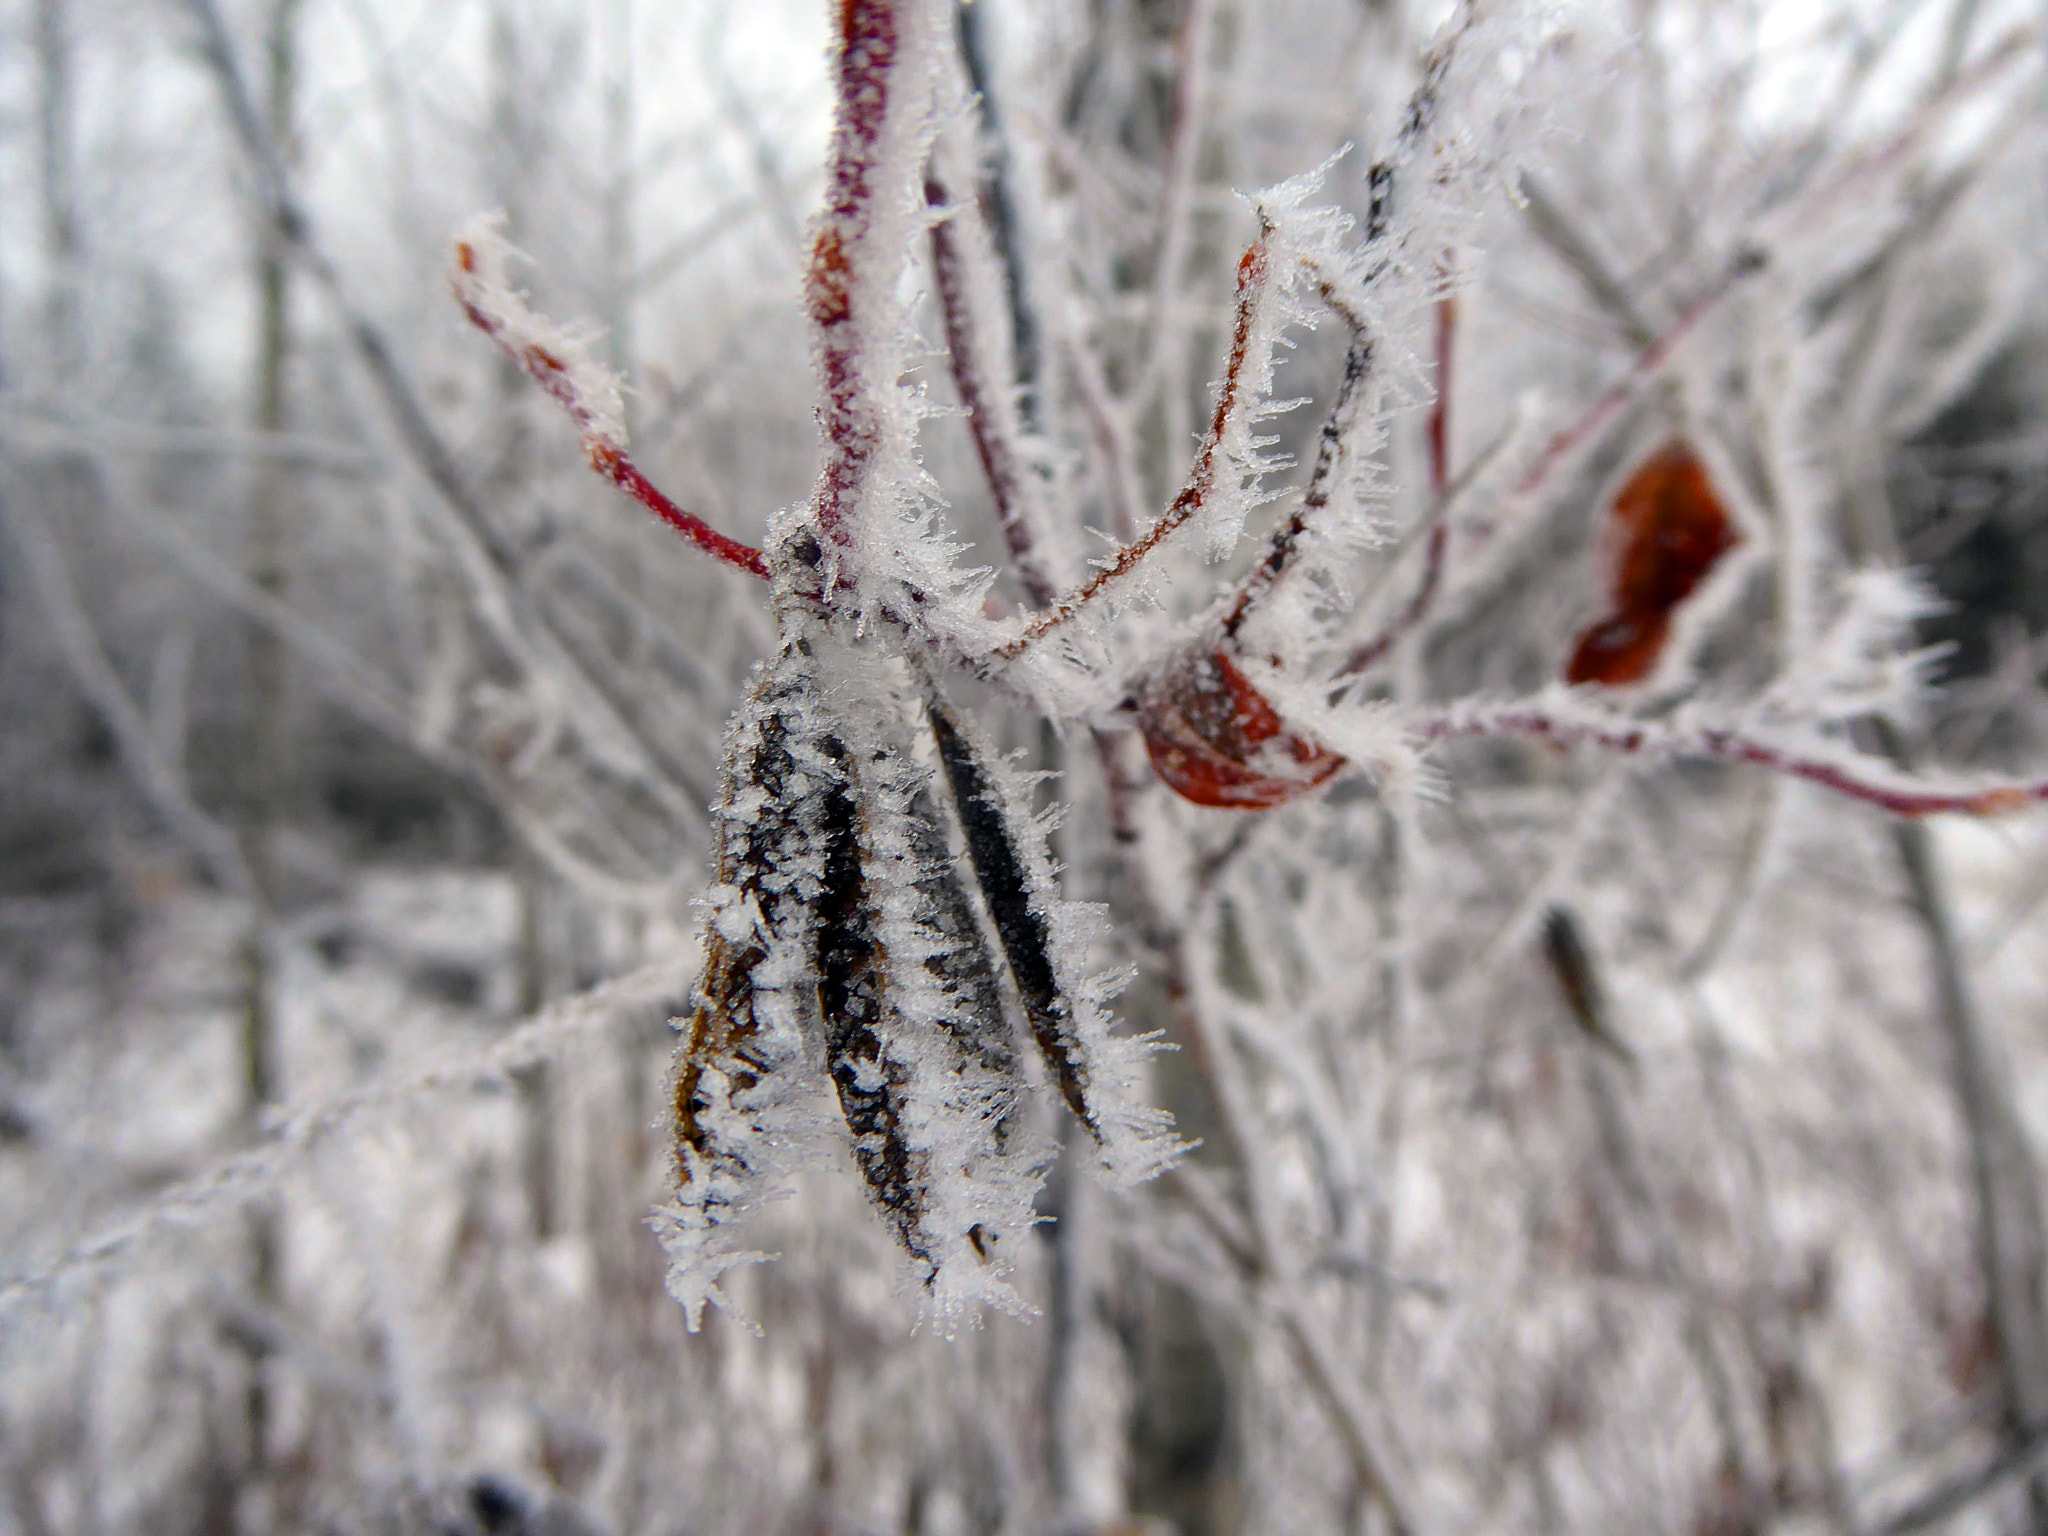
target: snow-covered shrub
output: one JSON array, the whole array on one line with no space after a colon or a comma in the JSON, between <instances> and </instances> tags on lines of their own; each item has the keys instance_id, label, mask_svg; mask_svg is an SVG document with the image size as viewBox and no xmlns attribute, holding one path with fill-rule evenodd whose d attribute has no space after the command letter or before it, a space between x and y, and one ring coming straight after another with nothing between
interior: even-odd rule
<instances>
[{"instance_id":1,"label":"snow-covered shrub","mask_svg":"<svg viewBox=\"0 0 2048 1536\"><path fill-rule=\"evenodd\" d=\"M1198 1530L1861 1529L1959 1475L1991 1497L2048 1420L2047 1252L2030 1154L2032 1042L1992 1024L2040 992L1995 902L2008 869L1922 819L2008 817L2030 851L2048 744L2026 735L1999 765L1935 766L1926 727L1957 722L1918 634L1940 599L1908 566L1888 504L1887 455L2030 333L2035 275L1997 253L2037 219L2039 40L1968 4L1758 16L1472 0L1424 23L1394 7L847 1L832 8L822 205L790 246L779 395L713 357L706 385L751 433L795 417L806 338L817 455L809 493L774 510L780 464L671 452L690 494L665 494L629 443L630 382L520 293L514 238L574 266L573 220L468 224L448 274L463 314L568 415L589 466L686 541L661 550L572 500L506 387L459 394L487 447L461 451L319 238L283 146L263 134L219 14L192 7L270 233L314 283L421 508L393 518L435 614L433 648L360 709L474 785L521 843L520 920L460 963L509 977L553 908L605 985L561 999L489 1044L471 1035L493 986L448 987L430 1049L393 1047L412 1000L386 996L426 923L327 920L274 938L292 1093L243 1139L85 1229L43 1228L4 1295L18 1317L114 1318L137 1343L52 1358L49 1380L154 1361L216 1311L246 1359L195 1349L233 1450L172 1443L160 1458L247 1477L241 1519L606 1520L628 1529L1104 1530L1136 1510ZM212 849L216 883L272 923L278 887L165 776L141 776L159 813ZM310 1017L373 999L378 1023L348 1063ZM773 146L742 115L766 198L787 198ZM505 1474L579 1493L596 1516L527 1500ZM180 1369L155 1363L126 1397L170 1401ZM178 1283L116 1308L169 1253ZM249 1251L256 1280L208 1302Z\"/></svg>"}]
</instances>

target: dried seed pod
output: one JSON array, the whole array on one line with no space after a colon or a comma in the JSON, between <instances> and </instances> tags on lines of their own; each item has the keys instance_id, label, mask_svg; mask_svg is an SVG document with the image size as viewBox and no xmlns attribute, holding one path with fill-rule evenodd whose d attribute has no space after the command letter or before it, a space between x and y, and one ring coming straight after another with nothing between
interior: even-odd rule
<instances>
[{"instance_id":1,"label":"dried seed pod","mask_svg":"<svg viewBox=\"0 0 2048 1536\"><path fill-rule=\"evenodd\" d=\"M946 1023L965 1060L1022 1093L1021 1067L990 950L930 793L920 785L910 802L904 828L916 871L915 887L920 899L920 919L941 946L923 962L949 1001ZM1008 1143L1014 1118L1004 1113L993 1127L999 1151Z\"/></svg>"},{"instance_id":2,"label":"dried seed pod","mask_svg":"<svg viewBox=\"0 0 2048 1536\"><path fill-rule=\"evenodd\" d=\"M1099 1139L1102 1131L1089 1103L1089 1083L1070 1004L1060 988L1052 952L1051 926L1041 904L1033 900L1024 851L1012 834L1001 799L949 706L933 695L927 709L942 762L950 783L969 854L1036 1041L1072 1113Z\"/></svg>"},{"instance_id":3,"label":"dried seed pod","mask_svg":"<svg viewBox=\"0 0 2048 1536\"><path fill-rule=\"evenodd\" d=\"M732 732L714 826L716 883L711 894L705 957L677 1055L673 1088L678 1180L687 1183L695 1174L691 1155L708 1162L735 1155L716 1146L704 1084L706 1071L723 1070L735 1091L748 1091L773 1065L754 1048L758 1039L774 1030L760 1012L761 991L784 994L800 990L813 946L810 893L819 861L807 824L809 782L797 763L795 701L802 695L808 657L792 646L765 673ZM763 968L778 947L797 962L795 975L763 976Z\"/></svg>"},{"instance_id":4,"label":"dried seed pod","mask_svg":"<svg viewBox=\"0 0 2048 1536\"><path fill-rule=\"evenodd\" d=\"M1566 671L1566 681L1621 686L1650 677L1667 646L1675 612L1706 581L1723 558L1743 541L1697 452L1681 439L1672 439L1630 473L1608 514L1615 542L1611 614L1580 633Z\"/></svg>"},{"instance_id":5,"label":"dried seed pod","mask_svg":"<svg viewBox=\"0 0 2048 1536\"><path fill-rule=\"evenodd\" d=\"M676 1197L655 1219L674 1260L670 1288L694 1310L715 1294L718 1271L755 1256L728 1251L735 1221L785 1179L817 1139L820 1080L830 1081L867 1194L943 1312L979 1298L1014 1305L994 1258L997 1239L1030 1226L1044 1155L1015 1113L1025 1092L989 949L932 799L930 771L917 764L886 659L803 616L755 688L729 743L725 789L714 823L717 869L704 966L677 1058L674 1090Z\"/></svg>"},{"instance_id":6,"label":"dried seed pod","mask_svg":"<svg viewBox=\"0 0 2048 1536\"><path fill-rule=\"evenodd\" d=\"M1139 725L1154 769L1169 788L1193 803L1220 808L1263 809L1280 805L1322 784L1344 766L1345 758L1288 729L1280 715L1224 652L1193 651L1146 690L1139 707Z\"/></svg>"},{"instance_id":7,"label":"dried seed pod","mask_svg":"<svg viewBox=\"0 0 2048 1536\"><path fill-rule=\"evenodd\" d=\"M1541 933L1541 951L1558 983L1573 1021L1593 1043L1625 1063L1635 1065L1634 1051L1613 1031L1608 1003L1598 970L1576 914L1567 906L1555 903L1546 910Z\"/></svg>"},{"instance_id":8,"label":"dried seed pod","mask_svg":"<svg viewBox=\"0 0 2048 1536\"><path fill-rule=\"evenodd\" d=\"M923 1155L906 1139L905 1110L914 1072L894 1048L894 1035L900 1026L878 892L871 888L858 783L850 777L826 790L821 806L822 879L817 906L818 1005L822 1020L826 1062L852 1141L852 1151L873 1200L929 1285L938 1265L927 1228L929 1175Z\"/></svg>"},{"instance_id":9,"label":"dried seed pod","mask_svg":"<svg viewBox=\"0 0 2048 1536\"><path fill-rule=\"evenodd\" d=\"M927 695L927 712L961 825L967 852L1040 1052L1070 1110L1102 1148L1105 1165L1117 1179L1135 1182L1161 1169L1182 1150L1170 1135L1171 1119L1137 1098L1138 1067L1152 1042L1114 1036L1100 1004L1113 992L1114 977L1089 983L1079 973L1088 910L1058 899L1043 823L1022 810L1021 787L979 748L950 706L934 692Z\"/></svg>"},{"instance_id":10,"label":"dried seed pod","mask_svg":"<svg viewBox=\"0 0 2048 1536\"><path fill-rule=\"evenodd\" d=\"M816 692L815 663L804 639L791 639L762 670L731 731L713 825L715 881L708 898L704 959L675 1055L671 1081L673 1197L652 1218L672 1259L670 1286L695 1322L723 1270L754 1256L726 1251L726 1227L763 1197L789 1165L808 1038L816 1033L816 899L825 859L816 832L825 800L845 790L842 751L809 705Z\"/></svg>"}]
</instances>

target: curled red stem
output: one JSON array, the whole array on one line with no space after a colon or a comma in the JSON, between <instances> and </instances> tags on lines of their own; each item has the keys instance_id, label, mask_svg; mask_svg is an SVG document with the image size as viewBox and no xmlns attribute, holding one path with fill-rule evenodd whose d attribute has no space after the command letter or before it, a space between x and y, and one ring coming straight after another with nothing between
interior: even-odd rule
<instances>
[{"instance_id":1,"label":"curled red stem","mask_svg":"<svg viewBox=\"0 0 2048 1536\"><path fill-rule=\"evenodd\" d=\"M514 340L501 318L458 295L459 302L470 323L489 338L563 409L577 429L592 469L702 550L725 563L765 581L770 577L761 551L722 534L680 506L654 486L635 465L623 445L605 431L562 358L542 344ZM476 261L469 245L457 245L457 263L467 272Z\"/></svg>"}]
</instances>

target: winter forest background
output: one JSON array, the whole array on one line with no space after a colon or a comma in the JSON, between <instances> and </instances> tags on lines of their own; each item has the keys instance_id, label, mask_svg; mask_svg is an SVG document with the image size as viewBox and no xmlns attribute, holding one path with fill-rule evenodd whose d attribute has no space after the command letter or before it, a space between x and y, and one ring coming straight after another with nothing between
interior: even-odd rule
<instances>
[{"instance_id":1,"label":"winter forest background","mask_svg":"<svg viewBox=\"0 0 2048 1536\"><path fill-rule=\"evenodd\" d=\"M17 0L0 42L0 1532L1308 1533L2033 1531L2048 1526L2048 820L2027 806L2048 774L2048 168L2038 16L1981 0L1477 0L849 0ZM913 679L927 668L1036 809L1063 807L1034 896L1107 904L1087 965L1127 971L1118 1036L1160 1035L1123 1112L1163 1107L1192 1149L1151 1179L1107 1180L1021 1024L1010 969L982 1022L1020 1041L1008 1114L1040 1221L943 1272L1008 1280L1010 1306L935 1302L901 1209L868 1198L842 1126L745 1229L773 1261L729 1269L694 1334L647 1216L672 1195L669 1059L698 974L731 718L793 619L791 536L849 463L866 476L808 630L854 681L820 697L893 740L898 810L945 800ZM778 592L691 547L589 471L592 442L533 382L539 321L497 351L450 296L450 242L494 209L516 284L621 375L634 463L694 516L780 562ZM904 28L870 171L877 215L845 268L858 406L894 456L863 460L818 391L837 365L825 263L853 141L834 139L836 28L877 14ZM1693 498L1654 602L1630 586L1630 489L1676 461ZM1173 508L1195 516L1035 650L1019 628ZM970 866L961 805L931 815L942 862ZM984 876L967 921L1013 939ZM495 286L468 291L483 319L528 318Z\"/></svg>"}]
</instances>

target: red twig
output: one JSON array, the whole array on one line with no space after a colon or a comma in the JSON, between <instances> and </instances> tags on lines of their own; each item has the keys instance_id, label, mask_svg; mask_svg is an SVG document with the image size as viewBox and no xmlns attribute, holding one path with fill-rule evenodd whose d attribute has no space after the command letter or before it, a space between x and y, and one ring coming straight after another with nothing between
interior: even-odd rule
<instances>
[{"instance_id":1,"label":"red twig","mask_svg":"<svg viewBox=\"0 0 2048 1536\"><path fill-rule=\"evenodd\" d=\"M1411 729L1424 741L1464 736L1523 735L1562 745L1585 743L1618 753L1662 757L1699 757L1750 765L1805 780L1905 818L1951 813L1984 816L2005 814L2048 799L2048 781L1942 782L1907 775L1874 758L1847 751L1839 758L1823 757L1776 744L1732 727L1687 728L1658 722L1618 719L1572 718L1532 704L1466 706L1411 722Z\"/></svg>"},{"instance_id":2,"label":"red twig","mask_svg":"<svg viewBox=\"0 0 2048 1536\"><path fill-rule=\"evenodd\" d=\"M732 566L761 579L769 580L769 573L761 551L723 535L677 505L646 478L624 451L607 445L595 445L588 452L593 469L701 549Z\"/></svg>"},{"instance_id":3,"label":"red twig","mask_svg":"<svg viewBox=\"0 0 2048 1536\"><path fill-rule=\"evenodd\" d=\"M1642 352L1627 373L1601 393L1574 423L1558 433L1510 494L1495 522L1505 521L1582 446L1614 418L1639 387L1661 373L1690 335L1769 263L1762 250L1752 247L1739 251L1719 280L1681 313L1669 328ZM1969 98L2037 44L2034 29L2022 26L2005 37L1881 145L1853 159L1817 190L1795 201L1782 217L1812 226L1823 212L1920 145L1932 129L1944 123L1951 108Z\"/></svg>"},{"instance_id":4,"label":"red twig","mask_svg":"<svg viewBox=\"0 0 2048 1536\"><path fill-rule=\"evenodd\" d=\"M1114 537L1127 542L1135 536L1143 498L1134 473L1127 428L1120 419L1101 371L1081 340L1071 339L1066 346L1066 357L1078 400L1092 430L1109 499Z\"/></svg>"},{"instance_id":5,"label":"red twig","mask_svg":"<svg viewBox=\"0 0 2048 1536\"><path fill-rule=\"evenodd\" d=\"M1270 231L1262 230L1240 259L1237 282L1237 309L1231 351L1211 422L1186 485L1169 507L1144 534L1118 552L1114 560L1033 623L1019 638L997 649L997 655L1010 659L1071 620L1109 584L1126 577L1164 540L1200 511L1215 491L1221 445L1230 421L1242 404L1243 372L1259 305L1270 269Z\"/></svg>"},{"instance_id":6,"label":"red twig","mask_svg":"<svg viewBox=\"0 0 2048 1536\"><path fill-rule=\"evenodd\" d=\"M807 308L819 338L820 418L828 453L814 494L819 530L840 545L848 542L846 523L883 436L873 391L862 377L863 317L873 285L860 269L901 252L873 252L874 170L891 105L892 76L901 40L901 19L895 0L843 0L838 9L839 35L834 68L837 108L827 171L825 204L806 277Z\"/></svg>"},{"instance_id":7,"label":"red twig","mask_svg":"<svg viewBox=\"0 0 2048 1536\"><path fill-rule=\"evenodd\" d=\"M1352 321L1354 338L1346 354L1344 372L1334 401L1319 434L1316 460L1299 508L1271 538L1266 555L1248 576L1223 624L1224 634L1234 638L1254 604L1280 580L1315 515L1329 503L1345 436L1353 424L1360 387L1372 370L1373 346L1359 322Z\"/></svg>"},{"instance_id":8,"label":"red twig","mask_svg":"<svg viewBox=\"0 0 2048 1536\"><path fill-rule=\"evenodd\" d=\"M1436 308L1435 353L1436 393L1428 423L1430 485L1434 499L1441 500L1447 492L1451 477L1449 455L1449 421L1457 313L1457 299L1447 295L1439 300Z\"/></svg>"},{"instance_id":9,"label":"red twig","mask_svg":"<svg viewBox=\"0 0 2048 1536\"><path fill-rule=\"evenodd\" d=\"M1626 372L1599 395L1574 422L1555 434L1540 456L1511 491L1496 521L1504 521L1518 510L1563 464L1616 417L1639 388L1663 372L1688 338L1738 291L1746 280L1762 270L1767 260L1760 251L1748 250L1739 255L1708 291L1692 302L1662 335L1645 348Z\"/></svg>"},{"instance_id":10,"label":"red twig","mask_svg":"<svg viewBox=\"0 0 2048 1536\"><path fill-rule=\"evenodd\" d=\"M760 551L723 535L672 501L645 477L629 457L616 423L608 421L591 399L570 357L536 337L515 334L505 315L486 306L479 286L484 261L472 239L458 240L454 253L456 297L470 323L488 337L564 410L576 427L591 468L704 551L735 568L766 581L769 574Z\"/></svg>"},{"instance_id":11,"label":"red twig","mask_svg":"<svg viewBox=\"0 0 2048 1536\"><path fill-rule=\"evenodd\" d=\"M1815 193L1795 203L1800 221L1810 226L1838 200L1854 192L1865 179L1889 169L1925 142L1933 130L1945 124L1952 108L1973 98L1977 91L1994 81L2006 68L2040 47L2041 35L2037 26L2022 24L2011 29L1967 68L1955 74L1948 84L1924 102L1886 141L1853 159Z\"/></svg>"},{"instance_id":12,"label":"red twig","mask_svg":"<svg viewBox=\"0 0 2048 1536\"><path fill-rule=\"evenodd\" d=\"M1051 604L1057 589L1036 550L1024 488L1026 479L1015 442L1016 416L1005 379L989 379L991 360L973 308L965 264L971 259L959 221L974 215L970 207L964 206L933 224L931 235L935 287L944 323L951 368L961 403L968 413L968 426L987 479L998 521L1028 597L1039 608ZM927 202L935 209L944 209L953 199L934 173L926 179Z\"/></svg>"}]
</instances>

